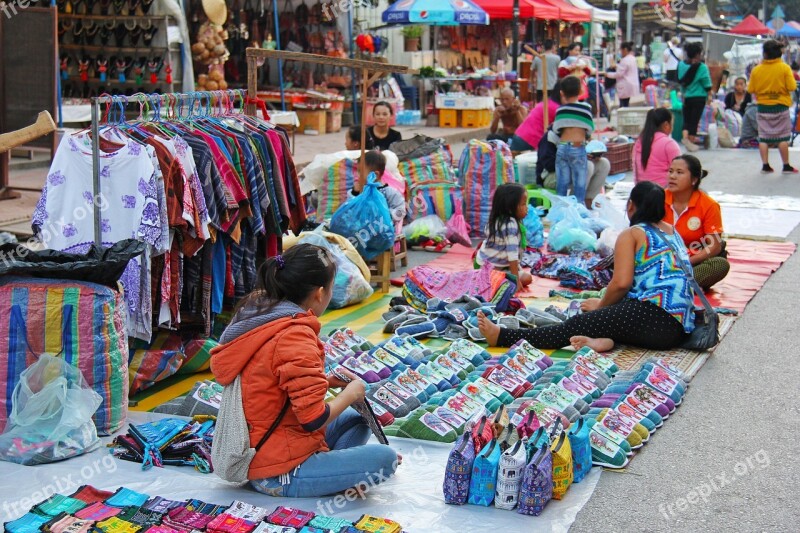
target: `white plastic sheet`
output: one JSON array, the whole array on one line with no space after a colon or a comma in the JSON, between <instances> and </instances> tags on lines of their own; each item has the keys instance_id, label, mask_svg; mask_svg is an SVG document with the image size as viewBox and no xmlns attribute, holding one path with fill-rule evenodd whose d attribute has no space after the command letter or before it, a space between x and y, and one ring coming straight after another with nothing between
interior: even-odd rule
<instances>
[{"instance_id":1,"label":"white plastic sheet","mask_svg":"<svg viewBox=\"0 0 800 533\"><path fill-rule=\"evenodd\" d=\"M583 506L587 503L602 473L597 467L579 484L573 486L562 501L551 501L540 517L523 516L515 512L475 506L449 506L444 503L441 487L447 458L451 445L404 439L392 438L391 442L394 449L403 455L404 460L395 477L368 490L365 499L350 501L344 498L298 499L268 497L250 489L225 482L213 474L201 474L188 467L155 468L143 472L138 464L116 459L102 449L68 461L35 467L27 467L6 463L0 465L0 523L19 517L33 504L55 492L66 493L74 492L80 485L89 484L103 490L113 490L122 486L151 495L158 495L172 499L198 498L209 502L226 504L235 499L270 508L285 505L354 520L366 513L398 521L407 532L465 533L491 530L502 531L541 531L566 532ZM131 413L130 421L141 424L163 416L151 413Z\"/></svg>"}]
</instances>

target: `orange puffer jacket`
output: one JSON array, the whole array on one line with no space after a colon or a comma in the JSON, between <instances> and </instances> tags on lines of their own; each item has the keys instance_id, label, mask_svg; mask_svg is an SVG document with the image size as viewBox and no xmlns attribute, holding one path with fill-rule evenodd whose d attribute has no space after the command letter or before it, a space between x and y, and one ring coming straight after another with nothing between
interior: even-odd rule
<instances>
[{"instance_id":1,"label":"orange puffer jacket","mask_svg":"<svg viewBox=\"0 0 800 533\"><path fill-rule=\"evenodd\" d=\"M288 473L314 453L327 451L324 427L310 433L301 427L320 418L326 410L325 397L328 386L324 371L324 349L318 338L320 323L312 311L270 321L212 350L211 369L218 383L225 386L231 383L241 374L243 406L250 433L250 446L255 446L277 418L288 397L292 404L280 424L251 461L248 479L260 479Z\"/></svg>"}]
</instances>

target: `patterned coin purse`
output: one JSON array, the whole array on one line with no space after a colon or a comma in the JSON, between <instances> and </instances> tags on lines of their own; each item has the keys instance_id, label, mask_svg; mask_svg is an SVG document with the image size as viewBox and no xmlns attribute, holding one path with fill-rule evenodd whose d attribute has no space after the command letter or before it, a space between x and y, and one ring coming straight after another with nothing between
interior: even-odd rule
<instances>
[{"instance_id":1,"label":"patterned coin purse","mask_svg":"<svg viewBox=\"0 0 800 533\"><path fill-rule=\"evenodd\" d=\"M472 469L475 458L475 451L470 433L466 432L460 437L452 451L450 453L446 467L443 488L444 496L446 504L461 505L467 503Z\"/></svg>"}]
</instances>

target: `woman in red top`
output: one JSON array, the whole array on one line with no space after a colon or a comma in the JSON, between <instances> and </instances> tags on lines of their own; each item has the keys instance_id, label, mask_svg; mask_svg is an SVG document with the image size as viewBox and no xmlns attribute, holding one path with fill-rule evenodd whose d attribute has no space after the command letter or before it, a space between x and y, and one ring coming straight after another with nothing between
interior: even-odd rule
<instances>
[{"instance_id":1,"label":"woman in red top","mask_svg":"<svg viewBox=\"0 0 800 533\"><path fill-rule=\"evenodd\" d=\"M700 183L708 174L696 157L691 155L683 155L673 159L669 170L668 185L665 196L665 216L664 221L674 226L683 239L688 251L695 278L703 289L707 289L723 279L728 274L730 266L722 237L723 231L720 205L703 191L699 190Z\"/></svg>"}]
</instances>

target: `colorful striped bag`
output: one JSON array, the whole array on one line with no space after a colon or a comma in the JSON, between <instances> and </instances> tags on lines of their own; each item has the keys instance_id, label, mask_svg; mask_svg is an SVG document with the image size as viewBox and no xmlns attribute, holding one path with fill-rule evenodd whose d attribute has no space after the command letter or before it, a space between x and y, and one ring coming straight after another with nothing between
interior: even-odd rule
<instances>
[{"instance_id":1,"label":"colorful striped bag","mask_svg":"<svg viewBox=\"0 0 800 533\"><path fill-rule=\"evenodd\" d=\"M35 362L39 354L46 353L56 354L80 370L88 385L102 397L102 403L93 417L99 435L108 435L121 428L127 419L128 399L128 378L127 311L121 294L105 286L86 282L26 278L6 277L0 280L0 431L4 428L12 407L12 393L23 370Z\"/></svg>"},{"instance_id":2,"label":"colorful striped bag","mask_svg":"<svg viewBox=\"0 0 800 533\"><path fill-rule=\"evenodd\" d=\"M354 183L358 176L358 161L349 159L342 159L329 167L327 175L321 186L317 189L318 197L318 204L316 212L316 218L318 221L325 220L329 220L339 207L347 201L348 197L348 191L353 187Z\"/></svg>"},{"instance_id":3,"label":"colorful striped bag","mask_svg":"<svg viewBox=\"0 0 800 533\"><path fill-rule=\"evenodd\" d=\"M491 202L494 192L499 185L515 181L514 164L510 149L507 144L500 141L484 141L472 139L462 153L459 163L459 177L463 190L465 205L465 217L470 229L472 237L481 237L488 223L491 209Z\"/></svg>"},{"instance_id":4,"label":"colorful striped bag","mask_svg":"<svg viewBox=\"0 0 800 533\"><path fill-rule=\"evenodd\" d=\"M445 221L450 219L456 211L456 206L463 203L462 192L453 170L453 156L448 146L443 146L430 154L421 157L399 162L398 171L406 178L406 199L409 206L407 220L411 221L429 215L435 214Z\"/></svg>"}]
</instances>

